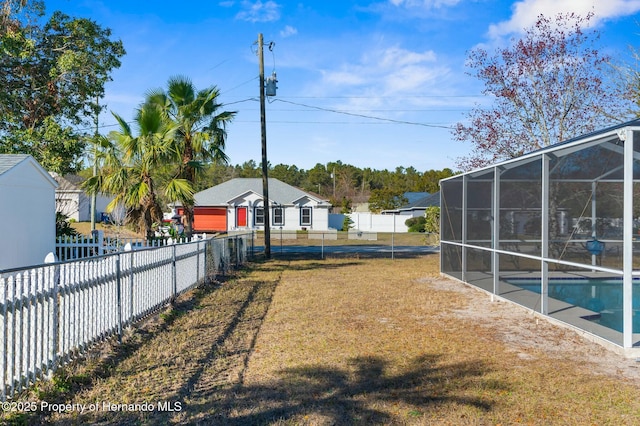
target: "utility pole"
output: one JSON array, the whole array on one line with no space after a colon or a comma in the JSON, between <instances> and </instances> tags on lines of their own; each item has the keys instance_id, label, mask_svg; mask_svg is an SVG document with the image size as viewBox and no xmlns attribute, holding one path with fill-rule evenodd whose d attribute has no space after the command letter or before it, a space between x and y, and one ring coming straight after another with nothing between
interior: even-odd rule
<instances>
[{"instance_id":1,"label":"utility pole","mask_svg":"<svg viewBox=\"0 0 640 426\"><path fill-rule=\"evenodd\" d=\"M96 95L95 128L94 138L93 145L93 165L92 176L96 177L97 173L97 141L99 130L99 99ZM91 231L96 231L96 213L97 195L94 190L91 195L90 213L91 217Z\"/></svg>"},{"instance_id":2,"label":"utility pole","mask_svg":"<svg viewBox=\"0 0 640 426\"><path fill-rule=\"evenodd\" d=\"M335 201L336 191L336 169L334 165L332 176L333 180L333 197Z\"/></svg>"},{"instance_id":3,"label":"utility pole","mask_svg":"<svg viewBox=\"0 0 640 426\"><path fill-rule=\"evenodd\" d=\"M270 214L268 186L268 170L267 155L266 132L265 90L264 62L263 53L263 35L259 32L258 38L259 73L260 95L261 134L262 158L263 201L264 223L265 257L269 260L271 257L270 230Z\"/></svg>"}]
</instances>

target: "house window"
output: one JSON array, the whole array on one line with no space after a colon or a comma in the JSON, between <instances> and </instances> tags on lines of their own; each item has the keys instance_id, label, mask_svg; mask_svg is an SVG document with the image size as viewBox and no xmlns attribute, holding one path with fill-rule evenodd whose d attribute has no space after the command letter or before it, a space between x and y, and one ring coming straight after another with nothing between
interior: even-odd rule
<instances>
[{"instance_id":1,"label":"house window","mask_svg":"<svg viewBox=\"0 0 640 426\"><path fill-rule=\"evenodd\" d=\"M259 226L265 225L264 224L264 211L263 207L255 207L254 210L254 225Z\"/></svg>"},{"instance_id":2,"label":"house window","mask_svg":"<svg viewBox=\"0 0 640 426\"><path fill-rule=\"evenodd\" d=\"M284 211L282 207L275 207L273 210L273 218L272 222L274 226L280 225L280 226L284 225Z\"/></svg>"},{"instance_id":3,"label":"house window","mask_svg":"<svg viewBox=\"0 0 640 426\"><path fill-rule=\"evenodd\" d=\"M311 226L312 224L312 209L309 207L302 207L300 210L300 225L303 226Z\"/></svg>"}]
</instances>

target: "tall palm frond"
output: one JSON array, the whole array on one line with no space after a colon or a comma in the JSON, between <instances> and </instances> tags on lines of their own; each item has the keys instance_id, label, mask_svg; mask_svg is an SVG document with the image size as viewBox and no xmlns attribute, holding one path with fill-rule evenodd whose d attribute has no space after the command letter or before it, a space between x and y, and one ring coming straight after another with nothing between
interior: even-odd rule
<instances>
[{"instance_id":1,"label":"tall palm frond","mask_svg":"<svg viewBox=\"0 0 640 426\"><path fill-rule=\"evenodd\" d=\"M236 112L217 112L223 105L217 102L219 91L216 87L212 87L198 91L189 78L182 76L175 76L168 79L167 92L152 91L147 94L147 103L152 104L162 109L164 118L171 122L174 130L172 134L173 150L180 159L176 162L177 178L184 180L194 187L203 163L212 161L227 162L229 157L224 153L226 137L226 126L234 117ZM186 218L185 229L188 235L192 234L193 212L193 199L186 199L183 203ZM177 196L178 192L169 191L173 196Z\"/></svg>"}]
</instances>

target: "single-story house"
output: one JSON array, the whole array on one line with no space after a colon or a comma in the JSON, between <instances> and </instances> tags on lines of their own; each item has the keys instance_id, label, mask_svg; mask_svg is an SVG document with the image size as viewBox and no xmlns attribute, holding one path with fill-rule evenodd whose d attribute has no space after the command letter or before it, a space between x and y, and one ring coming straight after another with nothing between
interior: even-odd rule
<instances>
[{"instance_id":1,"label":"single-story house","mask_svg":"<svg viewBox=\"0 0 640 426\"><path fill-rule=\"evenodd\" d=\"M439 207L440 205L440 191L433 194L423 193L427 195L409 202L408 204L393 210L385 210L380 213L388 215L392 214L397 215L406 216L407 218L424 216L427 208L432 206Z\"/></svg>"},{"instance_id":2,"label":"single-story house","mask_svg":"<svg viewBox=\"0 0 640 426\"><path fill-rule=\"evenodd\" d=\"M199 232L243 230L264 230L263 182L261 178L235 178L195 194L194 219L194 231ZM270 222L271 229L296 230L328 230L328 216L331 205L325 200L274 178L269 178L268 183L269 194ZM182 208L177 208L178 213L182 214Z\"/></svg>"},{"instance_id":3,"label":"single-story house","mask_svg":"<svg viewBox=\"0 0 640 426\"><path fill-rule=\"evenodd\" d=\"M55 179L59 186L56 190L56 212L61 213L70 219L73 219L78 222L87 222L91 221L91 195L86 193L81 187L81 183L85 180L81 177L76 175L69 175L61 176L54 172L50 172L51 176ZM98 194L96 197L96 215L95 220L100 222L102 213L106 211L106 208L113 198Z\"/></svg>"},{"instance_id":4,"label":"single-story house","mask_svg":"<svg viewBox=\"0 0 640 426\"><path fill-rule=\"evenodd\" d=\"M42 264L47 254L55 251L55 190L58 184L32 156L23 154L0 154L0 213L0 234L2 238L0 245L0 270Z\"/></svg>"}]
</instances>

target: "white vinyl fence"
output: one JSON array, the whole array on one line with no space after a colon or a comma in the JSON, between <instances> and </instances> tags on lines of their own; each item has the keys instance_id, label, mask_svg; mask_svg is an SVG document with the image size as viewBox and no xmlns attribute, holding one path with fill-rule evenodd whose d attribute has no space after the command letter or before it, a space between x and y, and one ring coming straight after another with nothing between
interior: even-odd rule
<instances>
[{"instance_id":1,"label":"white vinyl fence","mask_svg":"<svg viewBox=\"0 0 640 426\"><path fill-rule=\"evenodd\" d=\"M222 274L232 267L237 267L246 262L253 249L253 234L244 234L180 244L122 252L74 261L59 262L22 269L0 270L0 400L4 401L32 384L38 379L50 374L77 354L82 353L92 345L113 335L121 338L123 328L164 306L179 294L193 287L214 274Z\"/></svg>"},{"instance_id":2,"label":"white vinyl fence","mask_svg":"<svg viewBox=\"0 0 640 426\"><path fill-rule=\"evenodd\" d=\"M134 248L151 247L158 247L175 243L181 243L194 241L207 238L206 234L196 234L189 240L185 237L181 237L174 241L169 237L158 237L148 240L139 238L117 237L105 237L102 230L92 231L92 236L82 235L67 236L57 237L55 246L57 259L62 261L78 259L97 256L122 251L128 243Z\"/></svg>"}]
</instances>

